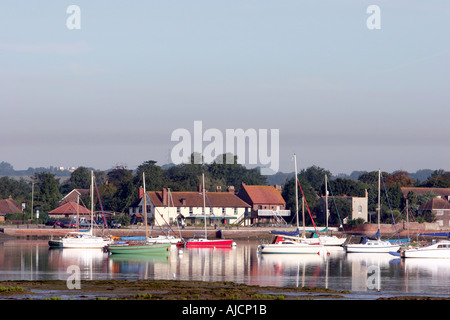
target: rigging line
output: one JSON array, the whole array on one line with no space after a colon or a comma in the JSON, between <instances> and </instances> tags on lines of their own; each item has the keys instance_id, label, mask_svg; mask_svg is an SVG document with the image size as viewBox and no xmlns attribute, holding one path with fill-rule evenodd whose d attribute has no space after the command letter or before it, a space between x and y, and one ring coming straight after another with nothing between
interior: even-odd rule
<instances>
[{"instance_id":1,"label":"rigging line","mask_svg":"<svg viewBox=\"0 0 450 320\"><path fill-rule=\"evenodd\" d=\"M215 217L216 217L213 211L213 208L209 198L206 193L205 191L205 196L207 200L210 207L210 216L211 214ZM222 236L224 238L223 232L222 231L220 227L219 219L215 219L217 220L217 225ZM206 212L204 213L205 215L205 224L206 222Z\"/></svg>"},{"instance_id":2,"label":"rigging line","mask_svg":"<svg viewBox=\"0 0 450 320\"><path fill-rule=\"evenodd\" d=\"M103 220L106 226L108 233L108 234L110 233L109 228L107 224L106 219L103 208L100 196L98 187L96 181L95 176L94 179L94 184L96 188L98 198L102 213L103 217Z\"/></svg>"},{"instance_id":3,"label":"rigging line","mask_svg":"<svg viewBox=\"0 0 450 320\"><path fill-rule=\"evenodd\" d=\"M159 211L156 206L154 208L164 221L168 226L169 230L170 230L175 233L173 229L171 228L170 224L166 221L164 217ZM156 219L155 218L155 223L158 223L158 224L161 229L161 231L166 232L163 228L162 230L162 226L160 225L159 224ZM167 237L169 235L168 231L167 233Z\"/></svg>"},{"instance_id":4,"label":"rigging line","mask_svg":"<svg viewBox=\"0 0 450 320\"><path fill-rule=\"evenodd\" d=\"M400 237L397 228L394 216L392 210L390 202L388 195L386 185L385 187L384 179L382 175L383 174L380 174L383 185L385 192L387 200L390 210L391 214L394 224L394 226L396 230L398 240L400 240Z\"/></svg>"},{"instance_id":5,"label":"rigging line","mask_svg":"<svg viewBox=\"0 0 450 320\"><path fill-rule=\"evenodd\" d=\"M298 184L300 188L303 198L304 198L308 213L309 213L311 219L316 233L319 239L320 242L320 236L318 232L313 218L311 213L307 202L302 188L299 180L298 183Z\"/></svg>"},{"instance_id":6,"label":"rigging line","mask_svg":"<svg viewBox=\"0 0 450 320\"><path fill-rule=\"evenodd\" d=\"M175 208L175 207L172 195L170 188L168 188L169 205L169 207L171 202L173 208ZM182 237L182 236L179 223L178 221L178 217L177 215L176 222L178 229L180 237L181 239ZM181 212L178 214L181 215ZM180 219L181 221L181 218Z\"/></svg>"},{"instance_id":7,"label":"rigging line","mask_svg":"<svg viewBox=\"0 0 450 320\"><path fill-rule=\"evenodd\" d=\"M328 187L330 191L337 214L341 225L342 225L343 232L345 235L345 229L339 213L337 205L331 188L328 184ZM325 191L326 193L326 190Z\"/></svg>"}]
</instances>

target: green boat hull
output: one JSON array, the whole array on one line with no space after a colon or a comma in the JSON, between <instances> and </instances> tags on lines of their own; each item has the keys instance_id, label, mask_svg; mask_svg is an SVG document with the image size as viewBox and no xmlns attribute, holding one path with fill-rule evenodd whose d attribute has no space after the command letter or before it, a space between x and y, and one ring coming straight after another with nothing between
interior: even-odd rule
<instances>
[{"instance_id":1,"label":"green boat hull","mask_svg":"<svg viewBox=\"0 0 450 320\"><path fill-rule=\"evenodd\" d=\"M107 246L108 251L112 254L166 254L170 252L171 243L167 244L149 244L139 245L141 244L134 245L130 244L118 245L111 245Z\"/></svg>"}]
</instances>

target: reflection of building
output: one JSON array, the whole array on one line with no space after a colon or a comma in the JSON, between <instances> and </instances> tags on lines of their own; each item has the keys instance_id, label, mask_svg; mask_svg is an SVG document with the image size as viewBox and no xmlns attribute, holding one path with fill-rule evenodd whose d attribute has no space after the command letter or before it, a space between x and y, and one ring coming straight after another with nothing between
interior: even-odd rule
<instances>
[{"instance_id":1,"label":"reflection of building","mask_svg":"<svg viewBox=\"0 0 450 320\"><path fill-rule=\"evenodd\" d=\"M251 215L248 217L252 223L268 220L275 220L281 217L290 217L290 210L285 210L286 203L281 194L281 187L277 185L273 186L259 185L247 185L242 183L238 196L251 206Z\"/></svg>"},{"instance_id":2,"label":"reflection of building","mask_svg":"<svg viewBox=\"0 0 450 320\"><path fill-rule=\"evenodd\" d=\"M175 223L177 220L193 224L198 223L204 223L204 219L203 206L204 208L203 194L201 191L201 186L199 186L199 190L194 192L185 191L179 192L172 192L164 187L162 191L147 191L147 207L148 218L153 217L155 225L161 226ZM216 222L220 224L236 224L243 220L250 206L234 194L234 189L230 188L228 192L206 192L205 209L209 224L213 224ZM142 219L144 202L143 199L143 189L140 188L138 201L130 207L129 213L132 219Z\"/></svg>"}]
</instances>

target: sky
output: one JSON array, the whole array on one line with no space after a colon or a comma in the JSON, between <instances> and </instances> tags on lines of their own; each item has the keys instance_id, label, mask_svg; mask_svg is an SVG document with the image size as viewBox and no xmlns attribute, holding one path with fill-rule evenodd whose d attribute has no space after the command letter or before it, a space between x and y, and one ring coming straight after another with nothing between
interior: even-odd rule
<instances>
[{"instance_id":1,"label":"sky","mask_svg":"<svg viewBox=\"0 0 450 320\"><path fill-rule=\"evenodd\" d=\"M64 166L86 166L104 170L120 164L135 168L146 160L156 160L159 165L173 162L171 152L178 142L170 138L175 129L185 129L194 136L194 121L201 121L203 130L216 129L225 136L226 129L279 130L279 140L268 144L279 162L279 172L293 172L292 154L296 153L298 170L314 165L330 170L333 174L350 173L355 170L382 171L432 169L450 170L450 89L450 1L441 1L287 0L238 0L58 1L1 0L0 8L0 161L10 162L17 171L33 167ZM372 4L379 8L379 15L367 10ZM72 5L78 6L79 14L67 9ZM380 29L369 28L368 24L377 22ZM201 148L205 148L210 143L203 138Z\"/></svg>"}]
</instances>

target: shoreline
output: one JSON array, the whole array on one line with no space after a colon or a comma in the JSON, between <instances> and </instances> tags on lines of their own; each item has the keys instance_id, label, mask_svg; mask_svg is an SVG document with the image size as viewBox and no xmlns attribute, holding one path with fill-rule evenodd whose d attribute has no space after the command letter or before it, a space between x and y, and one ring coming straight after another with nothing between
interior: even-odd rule
<instances>
[{"instance_id":1,"label":"shoreline","mask_svg":"<svg viewBox=\"0 0 450 320\"><path fill-rule=\"evenodd\" d=\"M259 286L220 281L215 282L194 280L190 281L184 280L81 280L79 289L69 289L68 280L41 280L37 281L29 280L12 280L10 281L0 281L0 300L33 300L37 301L48 300L81 300L88 301L106 300L137 301L141 300L150 301L229 301L247 301L320 300L346 301L351 300L357 301L364 300L450 300L450 297L414 295L391 295L377 291L359 292L343 291L314 287L281 287Z\"/></svg>"},{"instance_id":2,"label":"shoreline","mask_svg":"<svg viewBox=\"0 0 450 320\"><path fill-rule=\"evenodd\" d=\"M74 232L76 229L70 229L57 227L57 228L41 225L9 225L0 227L0 238L8 237L29 238L46 238L44 239L63 236L70 232ZM236 240L268 240L274 236L269 232L273 230L294 232L297 227L278 227L260 226L256 227L250 226L228 226L220 230L225 238ZM133 226L117 229L94 229L94 234L99 236L103 235L107 235L109 230L110 236L145 236L145 228L142 226ZM368 225L366 230L359 228L354 230L336 231L336 229L326 232L326 234L338 236L338 237L370 234L374 234L373 225ZM172 230L177 236L179 235L184 238L193 238L197 233L204 234L204 227L190 226L183 229L179 229L172 228ZM409 230L401 229L397 232L401 238L408 236L412 239L417 239L424 230ZM397 233L390 228L382 229L381 236L388 238L397 238ZM207 229L208 238L217 238L218 229L211 227ZM155 236L167 233L159 229L152 229L150 226L148 230L150 236ZM425 232L438 232L444 230L426 230ZM312 231L314 228L308 227L306 231ZM324 227L318 227L319 230Z\"/></svg>"}]
</instances>

